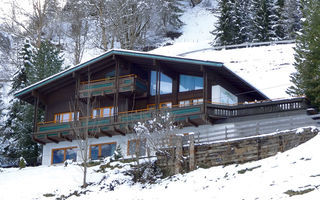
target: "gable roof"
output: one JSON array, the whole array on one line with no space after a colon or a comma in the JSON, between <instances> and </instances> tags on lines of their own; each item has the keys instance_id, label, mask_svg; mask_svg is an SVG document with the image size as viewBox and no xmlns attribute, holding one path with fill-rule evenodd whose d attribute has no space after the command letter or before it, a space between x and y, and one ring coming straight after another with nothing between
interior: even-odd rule
<instances>
[{"instance_id":1,"label":"gable roof","mask_svg":"<svg viewBox=\"0 0 320 200\"><path fill-rule=\"evenodd\" d=\"M114 55L127 58L130 57L146 59L153 61L153 60L169 62L178 63L189 65L196 65L209 66L211 70L211 68L218 68L222 70L227 74L234 78L240 83L244 84L253 91L257 92L258 96L265 99L268 99L268 97L237 75L223 65L223 63L210 61L200 60L176 56L168 56L153 54L146 52L141 52L128 50L112 49L90 60L67 69L42 80L22 89L14 94L14 96L19 98L25 100L26 96L30 96L33 90L41 89L42 87L62 78L72 74L75 72L85 68L88 66L113 56Z\"/></svg>"}]
</instances>

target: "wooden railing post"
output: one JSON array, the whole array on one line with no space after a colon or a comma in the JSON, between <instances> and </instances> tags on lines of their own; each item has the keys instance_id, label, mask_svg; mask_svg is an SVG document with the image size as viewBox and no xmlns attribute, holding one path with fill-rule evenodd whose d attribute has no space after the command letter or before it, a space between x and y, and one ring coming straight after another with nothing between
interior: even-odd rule
<instances>
[{"instance_id":1,"label":"wooden railing post","mask_svg":"<svg viewBox=\"0 0 320 200\"><path fill-rule=\"evenodd\" d=\"M190 146L189 147L189 167L190 171L196 170L195 169L195 147L194 134L190 134L189 137Z\"/></svg>"},{"instance_id":2,"label":"wooden railing post","mask_svg":"<svg viewBox=\"0 0 320 200\"><path fill-rule=\"evenodd\" d=\"M226 125L225 127L225 140L229 139L228 138L228 129Z\"/></svg>"},{"instance_id":3,"label":"wooden railing post","mask_svg":"<svg viewBox=\"0 0 320 200\"><path fill-rule=\"evenodd\" d=\"M176 155L175 162L175 174L177 174L181 172L181 168L182 168L181 164L182 160L182 138L181 136L177 136L176 139L176 153L175 157Z\"/></svg>"}]
</instances>

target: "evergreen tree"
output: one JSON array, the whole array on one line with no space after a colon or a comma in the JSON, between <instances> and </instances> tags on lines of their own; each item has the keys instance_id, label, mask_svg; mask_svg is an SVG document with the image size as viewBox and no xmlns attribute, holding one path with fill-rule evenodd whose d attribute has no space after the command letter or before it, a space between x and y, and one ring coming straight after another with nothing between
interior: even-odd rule
<instances>
[{"instance_id":1,"label":"evergreen tree","mask_svg":"<svg viewBox=\"0 0 320 200\"><path fill-rule=\"evenodd\" d=\"M181 4L181 0L163 0L158 2L162 3L161 4L160 6L161 12L160 12L162 24L161 24L165 31L166 32L175 32L180 29L183 24L183 23L180 19L181 15L183 14L183 10L180 8L182 3Z\"/></svg>"},{"instance_id":2,"label":"evergreen tree","mask_svg":"<svg viewBox=\"0 0 320 200\"><path fill-rule=\"evenodd\" d=\"M235 25L234 8L234 2L230 0L220 0L218 4L218 15L219 13L218 19L218 23L216 27L216 30L211 32L212 34L216 35L216 44L219 45L225 45L234 44L235 42L235 32L240 28Z\"/></svg>"},{"instance_id":3,"label":"evergreen tree","mask_svg":"<svg viewBox=\"0 0 320 200\"><path fill-rule=\"evenodd\" d=\"M304 7L303 11L305 20L304 19L301 35L297 37L296 49L295 58L295 67L297 71L291 75L291 80L294 85L287 90L288 93L292 95L306 95L313 104L320 107L320 1L316 0L304 1Z\"/></svg>"},{"instance_id":4,"label":"evergreen tree","mask_svg":"<svg viewBox=\"0 0 320 200\"><path fill-rule=\"evenodd\" d=\"M233 20L235 25L234 38L235 44L239 44L243 43L248 42L251 40L251 13L247 11L250 9L250 1L246 0L235 0L233 8L234 16L234 20Z\"/></svg>"},{"instance_id":5,"label":"evergreen tree","mask_svg":"<svg viewBox=\"0 0 320 200\"><path fill-rule=\"evenodd\" d=\"M284 10L284 23L286 24L285 28L285 32L287 36L288 39L295 39L297 35L297 32L301 30L301 28L302 8L300 1L301 0L287 0L285 1Z\"/></svg>"},{"instance_id":6,"label":"evergreen tree","mask_svg":"<svg viewBox=\"0 0 320 200\"><path fill-rule=\"evenodd\" d=\"M35 165L40 154L40 146L31 139L31 135L33 131L33 125L34 107L27 103L18 99L13 99L10 106L5 127L5 137L9 144L5 149L5 155L10 158L17 159L23 156L28 164ZM12 94L25 87L60 71L63 63L63 60L60 54L60 50L55 47L54 45L47 41L43 41L38 49L33 48L29 41L26 41L19 55L20 64L18 66L17 72L13 79L12 90L9 92ZM43 111L39 111L38 117L38 121L43 117Z\"/></svg>"},{"instance_id":7,"label":"evergreen tree","mask_svg":"<svg viewBox=\"0 0 320 200\"><path fill-rule=\"evenodd\" d=\"M285 22L284 7L285 0L274 0L272 3L272 8L271 23L272 35L275 37L271 39L274 40L282 40L287 39L286 30L285 32L287 24L286 26Z\"/></svg>"},{"instance_id":8,"label":"evergreen tree","mask_svg":"<svg viewBox=\"0 0 320 200\"><path fill-rule=\"evenodd\" d=\"M271 13L272 3L271 5L271 0L252 0L252 5L253 11L252 9L253 21L253 35L254 41L258 41L262 42L271 40L269 39L273 37L274 37L274 33L272 31L270 19Z\"/></svg>"}]
</instances>

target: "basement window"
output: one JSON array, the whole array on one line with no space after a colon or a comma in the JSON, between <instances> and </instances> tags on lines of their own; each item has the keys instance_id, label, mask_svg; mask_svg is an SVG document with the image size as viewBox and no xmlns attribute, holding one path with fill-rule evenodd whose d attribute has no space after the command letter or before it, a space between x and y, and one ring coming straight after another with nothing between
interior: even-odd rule
<instances>
[{"instance_id":1,"label":"basement window","mask_svg":"<svg viewBox=\"0 0 320 200\"><path fill-rule=\"evenodd\" d=\"M116 147L116 142L111 142L113 143L108 143L100 144L90 145L90 158L93 160L97 160L102 157L108 157L113 155L115 151Z\"/></svg>"},{"instance_id":2,"label":"basement window","mask_svg":"<svg viewBox=\"0 0 320 200\"><path fill-rule=\"evenodd\" d=\"M52 162L50 163L55 164L62 163L66 160L71 160L76 161L77 154L75 150L76 147L69 147L67 148L53 149L52 152Z\"/></svg>"}]
</instances>

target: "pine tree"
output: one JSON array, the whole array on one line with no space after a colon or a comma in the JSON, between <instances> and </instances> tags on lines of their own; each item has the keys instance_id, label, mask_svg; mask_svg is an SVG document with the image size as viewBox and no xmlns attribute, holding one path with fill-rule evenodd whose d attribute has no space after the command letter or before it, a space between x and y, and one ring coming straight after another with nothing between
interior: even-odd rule
<instances>
[{"instance_id":1,"label":"pine tree","mask_svg":"<svg viewBox=\"0 0 320 200\"><path fill-rule=\"evenodd\" d=\"M287 36L288 39L295 39L297 35L297 32L301 30L302 24L301 25L302 11L302 7L300 1L301 0L287 0L285 1L284 10L284 23L286 24L285 28L285 32Z\"/></svg>"},{"instance_id":2,"label":"pine tree","mask_svg":"<svg viewBox=\"0 0 320 200\"><path fill-rule=\"evenodd\" d=\"M20 157L24 157L28 164L35 165L40 154L41 147L31 139L31 134L33 131L33 125L34 107L27 103L18 99L13 99L7 115L8 120L6 121L5 130L5 137L9 144L5 149L5 155L10 158L17 159ZM64 60L61 57L59 49L49 42L45 41L41 42L40 48L36 49L31 45L29 41L26 41L20 53L19 59L20 63L16 74L13 79L12 88L10 92L12 94L25 87L51 75L60 71ZM39 111L38 117L38 121L43 117L43 111Z\"/></svg>"},{"instance_id":3,"label":"pine tree","mask_svg":"<svg viewBox=\"0 0 320 200\"><path fill-rule=\"evenodd\" d=\"M55 45L48 41L43 41L41 44L39 49L35 51L34 56L33 54L32 61L34 66L32 75L31 73L29 79L31 83L33 83L43 79L49 76L57 73L62 70L62 65L64 61L64 60L61 54L61 50L55 46Z\"/></svg>"},{"instance_id":4,"label":"pine tree","mask_svg":"<svg viewBox=\"0 0 320 200\"><path fill-rule=\"evenodd\" d=\"M216 35L215 41L216 40L216 45L225 45L234 44L235 42L235 33L237 29L236 25L233 23L235 23L234 12L234 6L233 1L227 0L220 0L218 6L219 13L218 19L218 23L215 30L211 32L212 34Z\"/></svg>"},{"instance_id":5,"label":"pine tree","mask_svg":"<svg viewBox=\"0 0 320 200\"><path fill-rule=\"evenodd\" d=\"M271 0L252 0L252 5L253 25L253 35L254 41L265 42L263 41L268 41L271 39L270 38L274 37L273 34L270 21L271 11L272 6L271 1Z\"/></svg>"},{"instance_id":6,"label":"pine tree","mask_svg":"<svg viewBox=\"0 0 320 200\"><path fill-rule=\"evenodd\" d=\"M160 14L162 23L160 24L162 25L165 32L175 32L179 30L183 24L183 23L180 19L181 15L183 14L183 10L179 7L181 7L181 0L163 0L159 2L163 5L160 5L161 10Z\"/></svg>"},{"instance_id":7,"label":"pine tree","mask_svg":"<svg viewBox=\"0 0 320 200\"><path fill-rule=\"evenodd\" d=\"M292 95L306 95L313 104L320 107L320 41L320 2L317 0L310 0L309 2L305 1L303 10L305 21L304 19L301 35L297 37L297 40L295 52L295 67L297 71L291 75L291 80L294 85L287 90L288 93Z\"/></svg>"},{"instance_id":8,"label":"pine tree","mask_svg":"<svg viewBox=\"0 0 320 200\"><path fill-rule=\"evenodd\" d=\"M234 16L234 20L233 20L235 25L234 38L235 44L239 44L243 43L248 42L251 40L251 33L250 35L251 29L251 13L249 12L248 11L250 7L250 1L246 0L235 0L233 7Z\"/></svg>"},{"instance_id":9,"label":"pine tree","mask_svg":"<svg viewBox=\"0 0 320 200\"><path fill-rule=\"evenodd\" d=\"M271 23L272 35L275 37L271 39L274 40L282 40L287 39L286 30L285 32L287 24L284 22L286 21L284 13L284 6L285 0L274 0L272 3Z\"/></svg>"}]
</instances>

